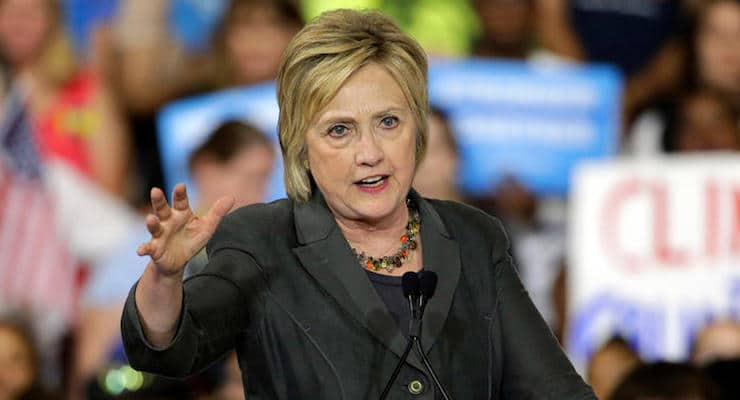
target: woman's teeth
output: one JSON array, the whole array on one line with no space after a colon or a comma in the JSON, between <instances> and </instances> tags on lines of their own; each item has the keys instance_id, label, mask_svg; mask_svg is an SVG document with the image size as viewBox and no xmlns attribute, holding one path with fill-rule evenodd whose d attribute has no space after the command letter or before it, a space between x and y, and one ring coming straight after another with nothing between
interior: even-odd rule
<instances>
[{"instance_id":1,"label":"woman's teeth","mask_svg":"<svg viewBox=\"0 0 740 400\"><path fill-rule=\"evenodd\" d=\"M359 182L361 184L365 186L376 186L382 182L385 178L385 177L380 176L382 177L376 177L364 179Z\"/></svg>"}]
</instances>

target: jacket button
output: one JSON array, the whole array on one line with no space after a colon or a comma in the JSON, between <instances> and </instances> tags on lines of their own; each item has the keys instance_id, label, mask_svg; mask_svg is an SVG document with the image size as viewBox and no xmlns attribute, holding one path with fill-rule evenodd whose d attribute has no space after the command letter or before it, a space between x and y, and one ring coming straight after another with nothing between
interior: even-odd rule
<instances>
[{"instance_id":1,"label":"jacket button","mask_svg":"<svg viewBox=\"0 0 740 400\"><path fill-rule=\"evenodd\" d=\"M423 392L424 388L424 386L421 381L417 380L412 380L408 385L408 391L412 394L417 395Z\"/></svg>"}]
</instances>

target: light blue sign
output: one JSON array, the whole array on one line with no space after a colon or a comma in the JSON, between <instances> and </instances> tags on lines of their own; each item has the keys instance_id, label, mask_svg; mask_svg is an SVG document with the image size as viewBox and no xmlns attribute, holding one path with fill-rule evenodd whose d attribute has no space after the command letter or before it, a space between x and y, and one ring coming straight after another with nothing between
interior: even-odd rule
<instances>
[{"instance_id":1,"label":"light blue sign","mask_svg":"<svg viewBox=\"0 0 740 400\"><path fill-rule=\"evenodd\" d=\"M217 92L178 101L167 105L158 115L158 134L166 191L170 193L175 184L181 182L186 183L192 196L197 198L197 190L192 185L187 166L190 155L219 125L228 120L234 119L246 121L259 129L274 141L277 158L266 201L285 197L282 175L282 159L280 155L276 129L278 117L278 108L275 93L275 84L269 83L261 85Z\"/></svg>"},{"instance_id":2,"label":"light blue sign","mask_svg":"<svg viewBox=\"0 0 740 400\"><path fill-rule=\"evenodd\" d=\"M617 152L619 132L619 110L621 79L614 69L604 66L536 66L532 64L483 60L434 62L430 69L430 101L447 112L458 139L462 156L461 181L463 189L474 194L484 194L506 176L512 176L539 194L564 196L567 192L570 173L574 165L581 160L611 156ZM277 140L276 130L278 115L274 83L225 91L183 100L168 105L159 115L159 135L165 180L169 191L176 182L188 182L187 161L190 154L220 123L232 118L248 120ZM270 199L285 196L282 181L282 162L278 162L274 173Z\"/></svg>"},{"instance_id":3,"label":"light blue sign","mask_svg":"<svg viewBox=\"0 0 740 400\"><path fill-rule=\"evenodd\" d=\"M498 61L479 59L439 61L430 67L430 102L447 112L458 140L462 157L461 182L463 190L475 194L486 194L504 177L513 176L537 194L561 196L567 195L570 173L574 165L583 159L613 156L618 150L621 78L616 70L608 66L592 65L577 66Z\"/></svg>"}]
</instances>

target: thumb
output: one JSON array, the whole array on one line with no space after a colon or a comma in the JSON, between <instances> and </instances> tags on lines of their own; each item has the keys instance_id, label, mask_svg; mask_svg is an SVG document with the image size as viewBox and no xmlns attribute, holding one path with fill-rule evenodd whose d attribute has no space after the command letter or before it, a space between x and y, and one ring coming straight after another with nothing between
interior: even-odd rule
<instances>
[{"instance_id":1,"label":"thumb","mask_svg":"<svg viewBox=\"0 0 740 400\"><path fill-rule=\"evenodd\" d=\"M224 196L215 202L207 214L209 219L213 221L217 225L220 221L232 208L234 206L235 200L233 196Z\"/></svg>"}]
</instances>

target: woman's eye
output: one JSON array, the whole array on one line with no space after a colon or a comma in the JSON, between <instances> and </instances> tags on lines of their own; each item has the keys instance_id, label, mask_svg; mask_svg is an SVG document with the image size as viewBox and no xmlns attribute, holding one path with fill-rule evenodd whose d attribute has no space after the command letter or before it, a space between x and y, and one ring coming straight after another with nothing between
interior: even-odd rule
<instances>
[{"instance_id":1,"label":"woman's eye","mask_svg":"<svg viewBox=\"0 0 740 400\"><path fill-rule=\"evenodd\" d=\"M397 126L398 124L398 118L388 116L390 117L386 117L381 120L381 123L384 128L393 128Z\"/></svg>"},{"instance_id":2,"label":"woman's eye","mask_svg":"<svg viewBox=\"0 0 740 400\"><path fill-rule=\"evenodd\" d=\"M335 125L330 128L328 133L332 136L337 137L341 137L347 134L348 133L348 129L346 126L342 125Z\"/></svg>"}]
</instances>

